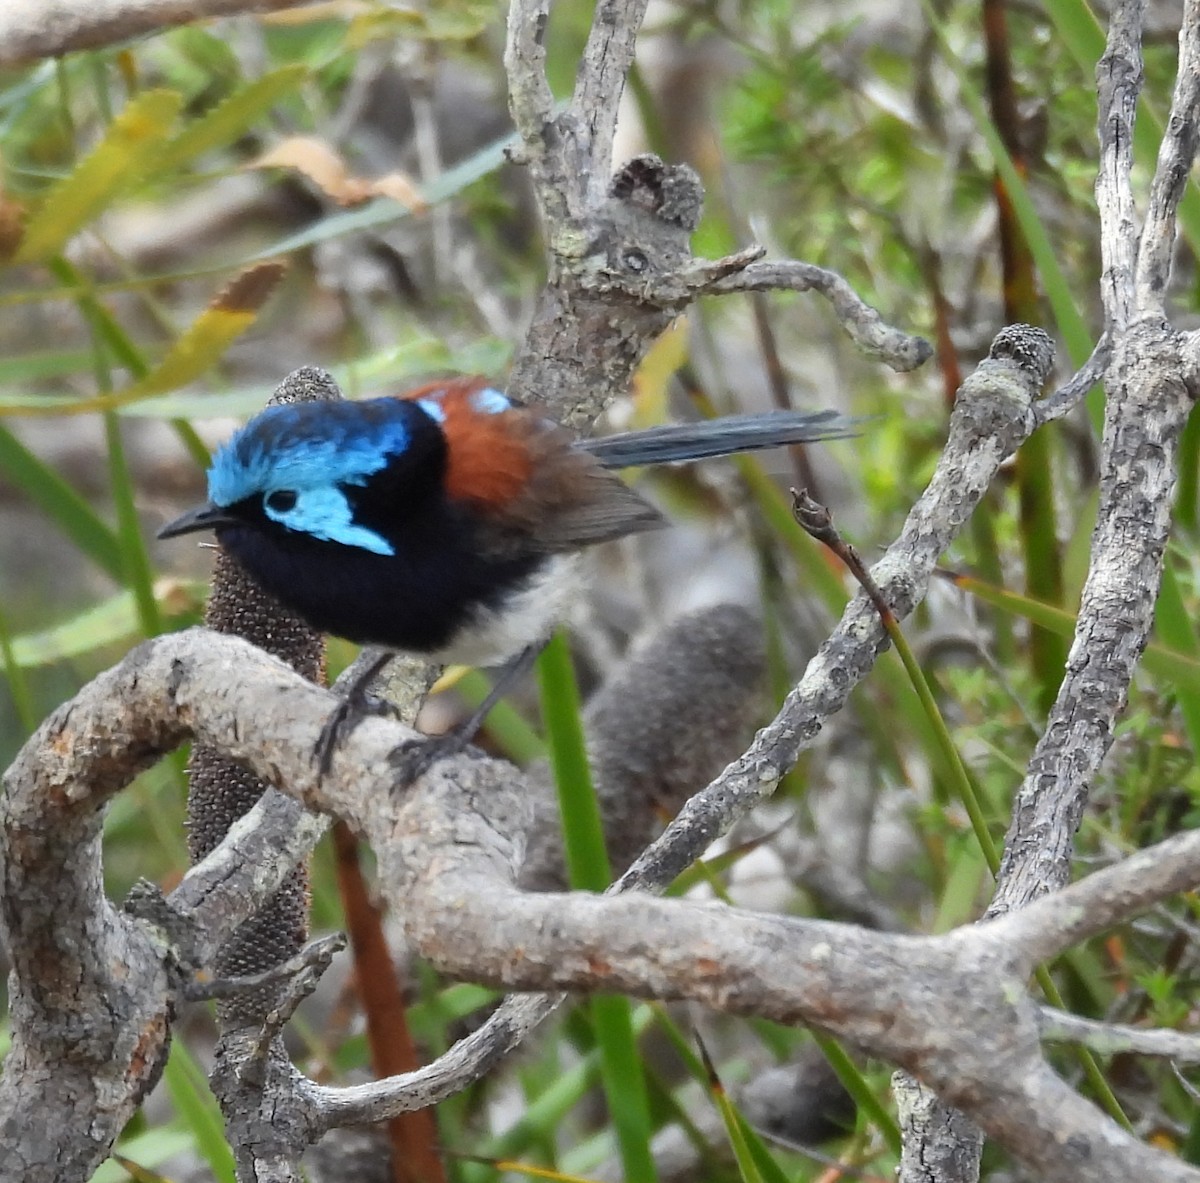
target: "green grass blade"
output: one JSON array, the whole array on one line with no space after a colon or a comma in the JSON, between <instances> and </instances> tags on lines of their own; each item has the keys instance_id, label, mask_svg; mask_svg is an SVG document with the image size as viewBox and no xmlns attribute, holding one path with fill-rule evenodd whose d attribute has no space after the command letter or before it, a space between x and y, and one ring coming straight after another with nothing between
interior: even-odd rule
<instances>
[{"instance_id":1,"label":"green grass blade","mask_svg":"<svg viewBox=\"0 0 1200 1183\"><path fill-rule=\"evenodd\" d=\"M1074 1050L1086 1076L1105 1110L1122 1128L1129 1132L1133 1131L1132 1125L1111 1088L1091 1050L1083 1046L1078 1046ZM1035 972L1035 976L1050 1006L1060 1010L1067 1010L1068 1008L1046 966L1039 966Z\"/></svg>"},{"instance_id":2,"label":"green grass blade","mask_svg":"<svg viewBox=\"0 0 1200 1183\"><path fill-rule=\"evenodd\" d=\"M175 1039L163 1075L177 1113L192 1135L196 1151L205 1159L218 1183L236 1183L234 1159L225 1139L222 1119L216 1102L209 1088L203 1072L181 1040Z\"/></svg>"},{"instance_id":3,"label":"green grass blade","mask_svg":"<svg viewBox=\"0 0 1200 1183\"><path fill-rule=\"evenodd\" d=\"M953 789L967 813L981 851L993 875L998 874L1000 863L998 849L991 835L975 785L955 744L922 670L897 622L890 614L885 626L923 707L945 765L950 769Z\"/></svg>"},{"instance_id":4,"label":"green grass blade","mask_svg":"<svg viewBox=\"0 0 1200 1183\"><path fill-rule=\"evenodd\" d=\"M1161 588L1155 611L1155 631L1171 650L1200 662L1200 643L1172 566L1168 563L1164 566ZM1174 689L1193 752L1200 752L1200 691L1184 685L1177 685Z\"/></svg>"},{"instance_id":5,"label":"green grass blade","mask_svg":"<svg viewBox=\"0 0 1200 1183\"><path fill-rule=\"evenodd\" d=\"M568 645L564 635L556 633L537 661L543 716L548 735L550 758L556 781L563 827L567 867L572 889L603 892L612 880L599 808L592 781L580 715L580 702Z\"/></svg>"},{"instance_id":6,"label":"green grass blade","mask_svg":"<svg viewBox=\"0 0 1200 1183\"><path fill-rule=\"evenodd\" d=\"M591 777L581 719L581 707L568 645L561 632L549 642L538 663L542 708L549 739L549 749L558 792L570 884L576 890L603 891L611 881L611 868L607 854L601 816ZM630 1005L623 997L602 996L591 999L590 1007L600 1053L606 1099L620 1149L626 1179L650 1182L657 1176L650 1146L652 1130L647 1089L634 1033Z\"/></svg>"},{"instance_id":7,"label":"green grass blade","mask_svg":"<svg viewBox=\"0 0 1200 1183\"><path fill-rule=\"evenodd\" d=\"M821 1032L813 1030L813 1035L843 1085L851 1095L862 1113L877 1127L892 1151L898 1158L901 1153L901 1133L897 1122L879 1101L865 1079L835 1039Z\"/></svg>"},{"instance_id":8,"label":"green grass blade","mask_svg":"<svg viewBox=\"0 0 1200 1183\"><path fill-rule=\"evenodd\" d=\"M65 350L32 354L0 359L0 383L24 383L79 374L90 369L91 351L82 349L76 350ZM40 300L44 293L37 293Z\"/></svg>"},{"instance_id":9,"label":"green grass blade","mask_svg":"<svg viewBox=\"0 0 1200 1183\"><path fill-rule=\"evenodd\" d=\"M118 582L124 581L124 561L121 546L116 533L62 477L21 443L8 429L0 424L0 472L46 514L80 551Z\"/></svg>"},{"instance_id":10,"label":"green grass blade","mask_svg":"<svg viewBox=\"0 0 1200 1183\"><path fill-rule=\"evenodd\" d=\"M163 622L154 592L152 567L136 509L134 487L124 447L121 423L115 413L105 413L104 419L111 488L118 519L118 537L121 544L126 581L133 590L143 633L147 636L154 636L163 630Z\"/></svg>"},{"instance_id":11,"label":"green grass blade","mask_svg":"<svg viewBox=\"0 0 1200 1183\"><path fill-rule=\"evenodd\" d=\"M953 579L957 586L985 602L1066 636L1073 636L1075 628L1075 615L1065 610L1004 589L998 589L972 577L957 574ZM1183 688L1189 693L1200 694L1200 659L1196 659L1152 641L1146 648L1141 663L1143 669L1168 683L1176 690Z\"/></svg>"},{"instance_id":12,"label":"green grass blade","mask_svg":"<svg viewBox=\"0 0 1200 1183\"><path fill-rule=\"evenodd\" d=\"M700 1050L704 1073L709 1092L722 1118L741 1178L746 1183L786 1183L786 1178L768 1154L768 1173L762 1172L757 1158L750 1149L750 1140L757 1137L750 1129L733 1103L722 1083L705 1045L697 1033L695 1038Z\"/></svg>"},{"instance_id":13,"label":"green grass blade","mask_svg":"<svg viewBox=\"0 0 1200 1183\"><path fill-rule=\"evenodd\" d=\"M1020 507L1020 532L1028 592L1035 598L1050 603L1063 603L1062 557L1059 545L1052 470L1053 441L1049 432L1043 430L1033 434L1018 451L1016 459ZM1037 703L1043 714L1047 714L1055 701L1065 672L1067 645L1053 630L1034 628L1030 638L1030 664L1037 683Z\"/></svg>"},{"instance_id":14,"label":"green grass blade","mask_svg":"<svg viewBox=\"0 0 1200 1183\"><path fill-rule=\"evenodd\" d=\"M1200 417L1189 416L1181 438L1179 452L1179 477L1174 509L1175 521L1188 530L1195 531L1200 521L1198 517L1200 494Z\"/></svg>"},{"instance_id":15,"label":"green grass blade","mask_svg":"<svg viewBox=\"0 0 1200 1183\"><path fill-rule=\"evenodd\" d=\"M600 1051L596 1049L586 1053L581 1060L552 1078L536 1099L530 1101L521 1117L512 1126L484 1142L478 1153L490 1159L511 1159L521 1154L543 1137L546 1130L557 1130L572 1108L580 1102L594 1086L600 1070ZM634 1010L633 1025L635 1037L643 1034L654 1019L654 1013L649 1006L641 1005ZM463 1183L483 1183L495 1176L469 1164L463 1164Z\"/></svg>"},{"instance_id":16,"label":"green grass blade","mask_svg":"<svg viewBox=\"0 0 1200 1183\"><path fill-rule=\"evenodd\" d=\"M49 261L50 270L63 283L71 288L74 293L73 297L87 321L94 336L99 338L118 363L137 378L143 378L149 371L149 365L107 307L97 299L89 280L80 274L68 260L60 257ZM94 362L95 351L93 346L92 357Z\"/></svg>"},{"instance_id":17,"label":"green grass blade","mask_svg":"<svg viewBox=\"0 0 1200 1183\"><path fill-rule=\"evenodd\" d=\"M631 1005L625 997L603 995L591 998L589 1008L600 1052L601 1072L609 1115L616 1134L626 1179L652 1183L658 1176L651 1149L652 1127L644 1069L633 1030Z\"/></svg>"},{"instance_id":18,"label":"green grass blade","mask_svg":"<svg viewBox=\"0 0 1200 1183\"><path fill-rule=\"evenodd\" d=\"M357 210L330 215L302 232L284 238L267 248L239 261L244 264L272 258L355 232L380 225L393 223L412 214L405 206L389 198L379 198ZM422 196L431 207L457 194L469 185L499 169L505 163L507 150L516 144L517 138L514 133L484 147L463 161L442 173L422 189Z\"/></svg>"},{"instance_id":19,"label":"green grass blade","mask_svg":"<svg viewBox=\"0 0 1200 1183\"><path fill-rule=\"evenodd\" d=\"M145 1168L151 1169L178 1155L187 1154L192 1148L192 1140L185 1131L167 1128L149 1129L118 1144L116 1149L121 1155ZM104 1162L91 1177L90 1183L129 1183L129 1176L125 1169L114 1160Z\"/></svg>"},{"instance_id":20,"label":"green grass blade","mask_svg":"<svg viewBox=\"0 0 1200 1183\"><path fill-rule=\"evenodd\" d=\"M498 743L506 756L517 764L524 765L546 754L546 745L531 725L507 699L501 699L488 715L485 726L491 738ZM468 705L475 708L483 702L491 688L491 680L478 670L469 670L456 682L456 688Z\"/></svg>"},{"instance_id":21,"label":"green grass blade","mask_svg":"<svg viewBox=\"0 0 1200 1183\"><path fill-rule=\"evenodd\" d=\"M0 611L0 664L2 664L17 717L25 734L31 734L38 722L37 712L27 678L14 653L13 641L4 613Z\"/></svg>"},{"instance_id":22,"label":"green grass blade","mask_svg":"<svg viewBox=\"0 0 1200 1183\"><path fill-rule=\"evenodd\" d=\"M109 645L125 645L138 636L140 631L136 600L131 590L125 589L46 629L14 636L11 640L12 657L17 666L24 669L34 668L58 661L77 658Z\"/></svg>"}]
</instances>

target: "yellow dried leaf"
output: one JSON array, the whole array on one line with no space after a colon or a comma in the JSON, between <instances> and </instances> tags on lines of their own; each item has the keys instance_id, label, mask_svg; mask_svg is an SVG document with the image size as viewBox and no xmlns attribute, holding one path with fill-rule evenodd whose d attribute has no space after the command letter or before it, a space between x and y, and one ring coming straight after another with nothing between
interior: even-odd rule
<instances>
[{"instance_id":1,"label":"yellow dried leaf","mask_svg":"<svg viewBox=\"0 0 1200 1183\"><path fill-rule=\"evenodd\" d=\"M390 197L414 213L422 213L428 210L428 204L418 187L404 175L398 172L394 172L385 175L370 184L374 195Z\"/></svg>"},{"instance_id":2,"label":"yellow dried leaf","mask_svg":"<svg viewBox=\"0 0 1200 1183\"><path fill-rule=\"evenodd\" d=\"M386 196L398 202L413 212L424 212L429 206L415 184L400 172L390 173L374 181L352 175L341 156L326 142L315 137L296 136L283 140L250 164L251 168L287 168L302 174L338 205L349 206L360 204L376 196Z\"/></svg>"},{"instance_id":3,"label":"yellow dried leaf","mask_svg":"<svg viewBox=\"0 0 1200 1183\"><path fill-rule=\"evenodd\" d=\"M19 263L39 261L57 254L76 232L101 213L119 192L132 186L155 167L155 158L173 126L183 101L182 95L170 90L145 91L130 102L108 127L98 145L64 179L55 184L26 225L24 237L13 259Z\"/></svg>"},{"instance_id":4,"label":"yellow dried leaf","mask_svg":"<svg viewBox=\"0 0 1200 1183\"><path fill-rule=\"evenodd\" d=\"M341 205L352 205L363 201L371 196L368 182L351 177L343 159L329 144L315 137L296 136L283 140L250 164L250 168L285 168L301 173L331 199Z\"/></svg>"}]
</instances>

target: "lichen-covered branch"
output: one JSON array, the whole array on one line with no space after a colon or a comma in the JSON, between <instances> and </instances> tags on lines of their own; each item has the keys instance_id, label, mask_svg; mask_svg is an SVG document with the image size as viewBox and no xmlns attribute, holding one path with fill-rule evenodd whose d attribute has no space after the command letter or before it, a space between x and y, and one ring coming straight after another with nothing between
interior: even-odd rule
<instances>
[{"instance_id":1,"label":"lichen-covered branch","mask_svg":"<svg viewBox=\"0 0 1200 1183\"><path fill-rule=\"evenodd\" d=\"M391 721L368 719L350 736L328 776L321 780L309 757L332 697L241 641L195 630L146 643L57 712L21 754L6 780L4 835L25 833L17 823L60 808L54 786L73 785L73 808L90 816L156 752L188 734L223 746L271 784L343 817L366 835L380 856L380 885L421 953L443 971L522 990L601 989L659 998L689 998L720 1009L815 1024L909 1069L967 1112L1023 1162L1052 1180L1085 1176L1100 1183L1133 1177L1195 1181L1200 1174L1123 1133L1054 1075L1041 1058L1037 1010L1024 988L1033 963L1132 915L1172 892L1200 884L1200 836L1184 835L1093 875L1013 916L935 937L913 937L630 893L619 898L524 892L514 885L529 811L524 789L505 764L462 758L440 765L406 796L391 792L391 754L412 732ZM329 1091L301 1084L287 1064L268 1061L263 1069L281 1119L310 1139L333 1122L360 1115L370 1085L332 1100ZM163 999L172 950L151 940L142 921L123 920L144 945L140 976L124 985L130 996ZM40 852L4 838L6 888L16 865L41 864Z\"/></svg>"},{"instance_id":2,"label":"lichen-covered branch","mask_svg":"<svg viewBox=\"0 0 1200 1183\"><path fill-rule=\"evenodd\" d=\"M853 293L844 279L820 268L793 262L758 264L763 248L753 247L721 260L693 260L688 241L700 218L704 192L693 170L644 155L624 164L610 177L618 105L646 5L645 0L602 0L597 4L572 97L564 107L556 107L546 80L544 36L549 15L549 0L512 0L505 56L512 116L522 143L514 156L528 166L541 216L548 257L548 282L510 375L509 391L525 400L545 403L567 421L583 427L628 388L635 369L653 340L699 295L770 289L815 290L826 296L856 342L898 369L912 369L931 356L929 344L890 328Z\"/></svg>"},{"instance_id":3,"label":"lichen-covered branch","mask_svg":"<svg viewBox=\"0 0 1200 1183\"><path fill-rule=\"evenodd\" d=\"M1144 0L1120 0L1112 6L1106 49L1096 70L1099 105L1098 132L1100 144L1100 161L1096 184L1096 198L1101 224L1101 295L1109 328L1124 328L1129 322L1133 305L1134 272L1136 264L1136 213L1132 191L1133 128L1137 102L1143 80L1141 41L1144 13Z\"/></svg>"}]
</instances>

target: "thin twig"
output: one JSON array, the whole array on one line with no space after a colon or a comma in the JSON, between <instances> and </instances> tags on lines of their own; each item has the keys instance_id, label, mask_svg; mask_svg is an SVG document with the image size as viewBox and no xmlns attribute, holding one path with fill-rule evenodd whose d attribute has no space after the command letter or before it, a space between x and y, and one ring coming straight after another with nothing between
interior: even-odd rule
<instances>
[{"instance_id":1,"label":"thin twig","mask_svg":"<svg viewBox=\"0 0 1200 1183\"><path fill-rule=\"evenodd\" d=\"M1140 313L1161 316L1165 310L1165 297L1176 239L1176 218L1179 204L1188 182L1200 138L1200 123L1195 116L1200 103L1200 0L1186 0L1179 38L1179 55L1174 94L1159 152L1138 250L1135 292L1135 306Z\"/></svg>"},{"instance_id":2,"label":"thin twig","mask_svg":"<svg viewBox=\"0 0 1200 1183\"><path fill-rule=\"evenodd\" d=\"M1039 1010L1039 1029L1042 1039L1051 1042L1069 1042L1083 1044L1098 1054L1108 1056L1128 1053L1172 1060L1189 1065L1200 1064L1200 1034L1160 1029L1146 1029L1088 1019L1043 1006Z\"/></svg>"},{"instance_id":3,"label":"thin twig","mask_svg":"<svg viewBox=\"0 0 1200 1183\"><path fill-rule=\"evenodd\" d=\"M712 279L704 288L704 294L771 290L816 291L829 301L840 322L855 343L869 355L878 357L895 370L905 372L916 369L932 356L932 348L926 340L905 333L886 324L875 309L866 304L840 274L812 264L786 260L755 262L732 274Z\"/></svg>"},{"instance_id":4,"label":"thin twig","mask_svg":"<svg viewBox=\"0 0 1200 1183\"><path fill-rule=\"evenodd\" d=\"M1104 332L1081 368L1065 383L1037 404L1035 410L1040 425L1062 417L1070 412L1096 383L1102 381L1107 372L1112 353L1112 338L1110 332Z\"/></svg>"},{"instance_id":5,"label":"thin twig","mask_svg":"<svg viewBox=\"0 0 1200 1183\"><path fill-rule=\"evenodd\" d=\"M1143 77L1141 47L1144 0L1121 0L1112 7L1106 49L1097 67L1099 114L1100 163L1095 190L1101 225L1101 248L1102 260L1101 295L1105 310L1107 327L1124 328L1129 322L1134 305L1134 273L1136 257L1135 211L1131 182L1133 151L1133 126Z\"/></svg>"}]
</instances>

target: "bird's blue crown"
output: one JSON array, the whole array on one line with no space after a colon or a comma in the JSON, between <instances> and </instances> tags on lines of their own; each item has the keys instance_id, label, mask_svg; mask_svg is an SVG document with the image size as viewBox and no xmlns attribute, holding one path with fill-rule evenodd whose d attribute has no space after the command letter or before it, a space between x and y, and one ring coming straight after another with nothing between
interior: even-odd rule
<instances>
[{"instance_id":1,"label":"bird's blue crown","mask_svg":"<svg viewBox=\"0 0 1200 1183\"><path fill-rule=\"evenodd\" d=\"M268 407L239 431L216 453L208 475L209 501L224 509L251 498L263 498L262 513L289 530L385 555L394 554L393 545L376 532L357 523L345 487L363 485L409 448L422 421L442 426L446 419L442 390L433 390L424 398L409 400L386 397L367 400L302 403ZM511 409L511 404L501 392L486 387L469 396L472 409L486 415ZM288 493L286 502L272 504L272 493Z\"/></svg>"},{"instance_id":2,"label":"bird's blue crown","mask_svg":"<svg viewBox=\"0 0 1200 1183\"><path fill-rule=\"evenodd\" d=\"M241 429L216 453L208 475L209 497L214 504L225 508L252 496L276 490L296 490L338 484L360 485L408 447L412 436L414 413L421 413L413 404L387 398L359 402L347 401L292 404L267 408Z\"/></svg>"}]
</instances>

